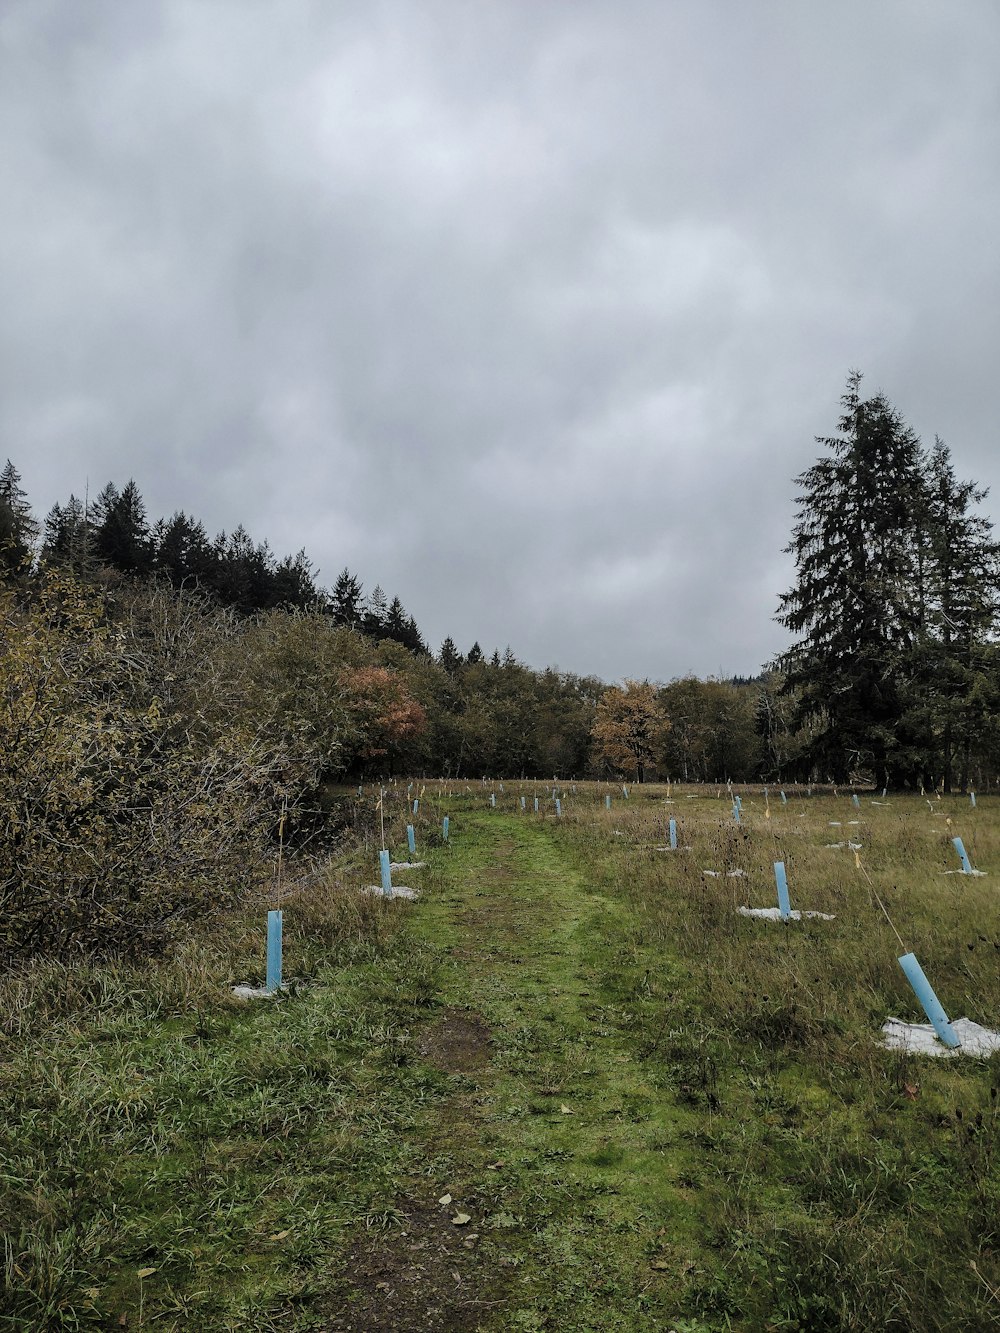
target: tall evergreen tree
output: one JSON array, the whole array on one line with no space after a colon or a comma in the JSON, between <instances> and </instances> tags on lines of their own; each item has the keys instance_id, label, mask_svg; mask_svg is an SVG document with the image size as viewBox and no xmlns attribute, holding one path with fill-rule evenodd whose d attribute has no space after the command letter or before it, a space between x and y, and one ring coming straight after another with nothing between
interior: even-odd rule
<instances>
[{"instance_id":1,"label":"tall evergreen tree","mask_svg":"<svg viewBox=\"0 0 1000 1333\"><path fill-rule=\"evenodd\" d=\"M363 589L361 581L345 567L339 575L332 593L330 611L334 624L354 629L360 626L363 616Z\"/></svg>"},{"instance_id":2,"label":"tall evergreen tree","mask_svg":"<svg viewBox=\"0 0 1000 1333\"><path fill-rule=\"evenodd\" d=\"M71 494L66 505L54 504L45 520L42 539L41 558L43 564L60 566L72 569L77 575L85 575L90 572L93 562L92 552L93 536L92 526L83 501Z\"/></svg>"},{"instance_id":3,"label":"tall evergreen tree","mask_svg":"<svg viewBox=\"0 0 1000 1333\"><path fill-rule=\"evenodd\" d=\"M134 481L130 479L120 494L113 484L109 484L99 496L95 522L95 550L98 557L108 565L127 575L148 576L153 570L153 544L144 502Z\"/></svg>"},{"instance_id":4,"label":"tall evergreen tree","mask_svg":"<svg viewBox=\"0 0 1000 1333\"><path fill-rule=\"evenodd\" d=\"M972 508L984 500L989 491L970 481L958 481L947 446L938 438L926 457L924 495L919 538L919 622L913 645L913 691L910 703L910 730L924 742L920 758L925 780L951 791L955 775L956 754L959 759L959 783L964 791L968 782L970 754L975 737L989 725L989 712L995 712L998 687L992 648L1000 616L1000 546L994 538L991 522Z\"/></svg>"},{"instance_id":5,"label":"tall evergreen tree","mask_svg":"<svg viewBox=\"0 0 1000 1333\"><path fill-rule=\"evenodd\" d=\"M842 782L855 770L868 770L879 783L901 779L896 729L905 705L900 692L900 672L920 616L914 601L914 528L921 501L921 449L917 437L882 393L863 401L860 394L860 373L848 376L837 436L816 440L830 452L797 478L799 515L787 550L795 555L797 582L780 600L778 620L800 638L785 656L786 688L799 691L798 722L816 722L811 757L821 771Z\"/></svg>"},{"instance_id":6,"label":"tall evergreen tree","mask_svg":"<svg viewBox=\"0 0 1000 1333\"><path fill-rule=\"evenodd\" d=\"M317 595L312 564L303 548L294 557L288 556L279 561L273 572L272 581L272 603L277 606L291 607L305 609L315 603Z\"/></svg>"},{"instance_id":7,"label":"tall evergreen tree","mask_svg":"<svg viewBox=\"0 0 1000 1333\"><path fill-rule=\"evenodd\" d=\"M203 525L179 511L168 521L161 521L156 524L153 535L155 571L167 577L175 587L194 584L210 587L217 570L217 557Z\"/></svg>"},{"instance_id":8,"label":"tall evergreen tree","mask_svg":"<svg viewBox=\"0 0 1000 1333\"><path fill-rule=\"evenodd\" d=\"M0 474L0 573L6 578L26 573L32 562L34 547L39 535L39 526L33 515L25 493L21 486L21 476L9 459Z\"/></svg>"},{"instance_id":9,"label":"tall evergreen tree","mask_svg":"<svg viewBox=\"0 0 1000 1333\"><path fill-rule=\"evenodd\" d=\"M379 639L385 636L385 628L388 612L388 604L385 592L380 585L376 585L368 600L364 615L364 632L372 638Z\"/></svg>"},{"instance_id":10,"label":"tall evergreen tree","mask_svg":"<svg viewBox=\"0 0 1000 1333\"><path fill-rule=\"evenodd\" d=\"M457 648L451 636L447 636L441 646L438 659L440 666L451 676L456 675L464 660Z\"/></svg>"}]
</instances>

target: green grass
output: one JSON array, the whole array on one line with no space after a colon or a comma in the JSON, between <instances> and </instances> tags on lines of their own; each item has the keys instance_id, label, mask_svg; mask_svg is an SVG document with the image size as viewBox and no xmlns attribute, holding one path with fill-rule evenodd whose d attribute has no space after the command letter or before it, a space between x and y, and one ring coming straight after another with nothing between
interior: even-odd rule
<instances>
[{"instance_id":1,"label":"green grass","mask_svg":"<svg viewBox=\"0 0 1000 1333\"><path fill-rule=\"evenodd\" d=\"M787 807L747 789L738 830L725 792L634 788L608 812L595 785L562 790L562 820L541 788L508 786L492 810L480 785L453 797L432 783L416 824L431 867L410 877L424 892L418 905L384 904L356 892L377 864L371 837L285 906L287 993L275 1002L237 1003L229 984L258 978L264 961L261 911L192 938L179 956L141 968L41 966L7 980L0 998L0 1220L6 1238L0 1328L132 1328L321 1329L356 1296L349 1259L365 1236L394 1238L410 1205L433 1208L446 1192L469 1217L476 1264L492 1301L480 1316L482 1329L662 1330L972 1330L994 1328L1000 1314L997 1143L1000 1062L924 1060L883 1051L876 1040L886 1014L922 1019L895 958L902 949L874 898L876 892L953 1016L1000 1022L1000 945L995 907L1000 860L1000 807L904 798L855 811L848 796L792 797ZM440 1072L422 1054L423 1037L461 1008L483 1017L493 1033L489 1061L469 1071ZM793 904L836 913L836 921L777 927L739 917L739 902L773 903L773 860L786 860ZM955 832L990 878L952 877ZM391 846L405 848L403 793L390 800ZM681 851L661 853L669 814L679 819ZM863 844L861 874L851 851L823 846L850 836ZM441 812L451 813L451 846L438 835Z\"/></svg>"}]
</instances>

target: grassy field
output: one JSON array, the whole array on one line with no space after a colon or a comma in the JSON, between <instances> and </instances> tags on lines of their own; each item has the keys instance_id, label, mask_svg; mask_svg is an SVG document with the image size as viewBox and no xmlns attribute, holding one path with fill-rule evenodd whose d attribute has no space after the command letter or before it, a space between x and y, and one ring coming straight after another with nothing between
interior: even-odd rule
<instances>
[{"instance_id":1,"label":"grassy field","mask_svg":"<svg viewBox=\"0 0 1000 1333\"><path fill-rule=\"evenodd\" d=\"M787 793L745 788L738 827L726 789L557 787L563 814L556 816L552 785L428 785L415 818L402 788L387 797L389 844L402 861L410 820L428 867L395 877L422 890L419 903L385 902L358 890L378 878L371 795L362 795L369 833L284 902L286 992L272 1001L237 1002L228 987L263 978L263 907L192 939L179 956L142 968L40 965L0 989L0 1220L5 1236L0 1329L409 1330L990 1330L1000 1321L1000 1174L997 1169L1000 1058L936 1060L883 1051L878 1036L887 1015L924 1021L897 961L901 943L916 953L949 1013L1000 1028L1000 799L938 799ZM738 906L775 904L773 861L785 861L793 906L834 914L835 920L774 924L740 916ZM987 878L954 876L956 833ZM677 820L679 850L663 851L670 817ZM439 835L442 814L450 815L450 846Z\"/></svg>"}]
</instances>

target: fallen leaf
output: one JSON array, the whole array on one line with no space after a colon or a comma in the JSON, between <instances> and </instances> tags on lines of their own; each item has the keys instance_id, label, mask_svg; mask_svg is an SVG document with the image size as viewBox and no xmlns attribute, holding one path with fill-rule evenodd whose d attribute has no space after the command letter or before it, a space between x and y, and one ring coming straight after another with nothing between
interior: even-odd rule
<instances>
[{"instance_id":1,"label":"fallen leaf","mask_svg":"<svg viewBox=\"0 0 1000 1333\"><path fill-rule=\"evenodd\" d=\"M156 1267L147 1267L139 1270L138 1269L137 1276L141 1279L148 1277L154 1274L158 1271Z\"/></svg>"},{"instance_id":2,"label":"fallen leaf","mask_svg":"<svg viewBox=\"0 0 1000 1333\"><path fill-rule=\"evenodd\" d=\"M451 1219L454 1226L463 1226L467 1224L471 1221L470 1215L463 1213L458 1213Z\"/></svg>"},{"instance_id":3,"label":"fallen leaf","mask_svg":"<svg viewBox=\"0 0 1000 1333\"><path fill-rule=\"evenodd\" d=\"M487 1164L486 1168L487 1170L496 1171L500 1170L506 1164L502 1161L497 1161L493 1163Z\"/></svg>"},{"instance_id":4,"label":"fallen leaf","mask_svg":"<svg viewBox=\"0 0 1000 1333\"><path fill-rule=\"evenodd\" d=\"M440 1205L445 1206L449 1205L452 1201L452 1195L449 1193L447 1193L440 1197L438 1201Z\"/></svg>"},{"instance_id":5,"label":"fallen leaf","mask_svg":"<svg viewBox=\"0 0 1000 1333\"><path fill-rule=\"evenodd\" d=\"M271 1241L279 1241L284 1239L291 1234L289 1228L270 1235L268 1239Z\"/></svg>"},{"instance_id":6,"label":"fallen leaf","mask_svg":"<svg viewBox=\"0 0 1000 1333\"><path fill-rule=\"evenodd\" d=\"M653 1269L660 1270L668 1270L671 1266L669 1261L664 1259L659 1259L652 1261L651 1266Z\"/></svg>"},{"instance_id":7,"label":"fallen leaf","mask_svg":"<svg viewBox=\"0 0 1000 1333\"><path fill-rule=\"evenodd\" d=\"M564 1102L560 1108L562 1114L570 1115L575 1114Z\"/></svg>"},{"instance_id":8,"label":"fallen leaf","mask_svg":"<svg viewBox=\"0 0 1000 1333\"><path fill-rule=\"evenodd\" d=\"M919 1085L908 1084L904 1084L904 1091L908 1098L915 1100L919 1092Z\"/></svg>"}]
</instances>

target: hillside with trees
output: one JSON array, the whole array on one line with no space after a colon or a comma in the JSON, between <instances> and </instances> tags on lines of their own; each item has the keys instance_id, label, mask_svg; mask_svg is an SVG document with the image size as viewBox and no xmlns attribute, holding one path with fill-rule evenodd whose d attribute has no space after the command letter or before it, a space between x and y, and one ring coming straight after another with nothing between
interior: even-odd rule
<instances>
[{"instance_id":1,"label":"hillside with trees","mask_svg":"<svg viewBox=\"0 0 1000 1333\"><path fill-rule=\"evenodd\" d=\"M790 543L797 577L777 615L795 638L786 654L756 677L607 684L596 677L526 666L509 648L487 655L477 641L465 653L447 636L435 656L402 601L344 568L330 590L319 585L306 551L280 557L240 525L213 538L186 512L151 521L136 482L105 485L91 508L72 495L38 521L12 462L0 473L0 704L3 708L0 885L5 914L2 954L98 948L158 949L184 921L247 893L267 871L282 809L293 840L331 784L426 773L450 778L671 778L686 782L847 782L944 790L988 787L1000 765L999 546L977 507L986 492L959 478L941 440L926 450L883 394L862 399L859 374L849 378L837 436L818 439L823 455L797 479L799 512Z\"/></svg>"}]
</instances>

